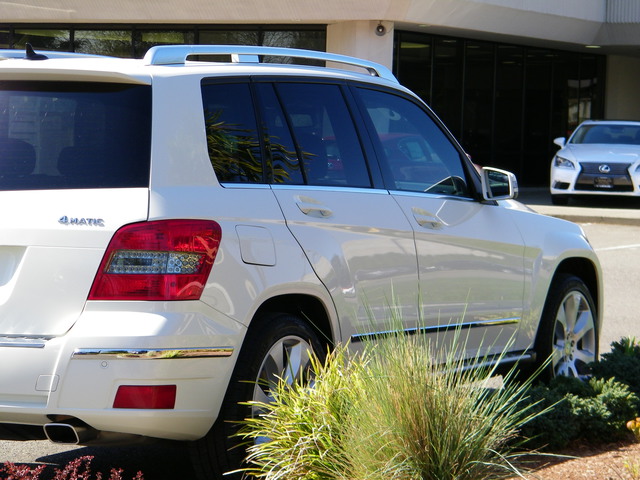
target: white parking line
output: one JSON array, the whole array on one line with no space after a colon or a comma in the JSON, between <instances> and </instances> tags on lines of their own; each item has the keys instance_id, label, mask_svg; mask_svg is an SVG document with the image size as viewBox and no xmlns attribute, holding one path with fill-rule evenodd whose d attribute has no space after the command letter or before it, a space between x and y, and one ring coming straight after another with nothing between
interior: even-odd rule
<instances>
[{"instance_id":1,"label":"white parking line","mask_svg":"<svg viewBox=\"0 0 640 480\"><path fill-rule=\"evenodd\" d=\"M620 250L638 248L640 248L640 244L632 244L630 245L624 245L611 247L597 248L594 250L597 252L609 251Z\"/></svg>"}]
</instances>

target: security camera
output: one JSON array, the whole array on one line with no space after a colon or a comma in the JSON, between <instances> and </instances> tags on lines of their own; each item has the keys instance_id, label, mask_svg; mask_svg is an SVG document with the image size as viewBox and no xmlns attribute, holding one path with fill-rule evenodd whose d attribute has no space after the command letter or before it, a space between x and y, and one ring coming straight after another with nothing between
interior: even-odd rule
<instances>
[{"instance_id":1,"label":"security camera","mask_svg":"<svg viewBox=\"0 0 640 480\"><path fill-rule=\"evenodd\" d=\"M375 31L377 36L382 36L386 33L386 29L384 25L381 23L379 23L376 27Z\"/></svg>"}]
</instances>

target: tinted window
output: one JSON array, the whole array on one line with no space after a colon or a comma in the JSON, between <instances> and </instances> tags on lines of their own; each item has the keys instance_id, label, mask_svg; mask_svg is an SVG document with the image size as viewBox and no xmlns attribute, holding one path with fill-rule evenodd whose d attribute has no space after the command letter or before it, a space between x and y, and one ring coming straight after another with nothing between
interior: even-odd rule
<instances>
[{"instance_id":1,"label":"tinted window","mask_svg":"<svg viewBox=\"0 0 640 480\"><path fill-rule=\"evenodd\" d=\"M202 85L203 104L207 138L207 144L209 156L219 182L250 183L264 183L262 158L250 87L248 83L235 83L227 84L211 83Z\"/></svg>"},{"instance_id":2,"label":"tinted window","mask_svg":"<svg viewBox=\"0 0 640 480\"><path fill-rule=\"evenodd\" d=\"M270 182L277 184L303 184L304 180L296 150L287 120L271 83L262 83L255 86L258 90L262 106L261 115L270 157Z\"/></svg>"},{"instance_id":3,"label":"tinted window","mask_svg":"<svg viewBox=\"0 0 640 480\"><path fill-rule=\"evenodd\" d=\"M296 149L297 156L303 166L303 174L305 182L310 185L344 186L357 187L371 187L371 182L359 138L356 132L350 112L345 102L340 86L328 84L300 83L277 83L276 90L283 106L286 122L291 130ZM271 119L267 124L282 123L279 119Z\"/></svg>"},{"instance_id":4,"label":"tinted window","mask_svg":"<svg viewBox=\"0 0 640 480\"><path fill-rule=\"evenodd\" d=\"M591 125L584 125L579 128L571 139L571 143L578 144L582 143L589 144L631 144L636 145L640 144L640 126L621 124L605 124L601 125L593 124Z\"/></svg>"},{"instance_id":5,"label":"tinted window","mask_svg":"<svg viewBox=\"0 0 640 480\"><path fill-rule=\"evenodd\" d=\"M383 172L387 186L392 189L464 196L468 194L464 171L459 152L435 121L419 106L406 98L381 91L359 88L358 92L378 141L378 151L382 161Z\"/></svg>"},{"instance_id":6,"label":"tinted window","mask_svg":"<svg viewBox=\"0 0 640 480\"><path fill-rule=\"evenodd\" d=\"M6 82L0 82L0 190L37 189L148 187L151 137L151 87L102 83L72 82Z\"/></svg>"}]
</instances>

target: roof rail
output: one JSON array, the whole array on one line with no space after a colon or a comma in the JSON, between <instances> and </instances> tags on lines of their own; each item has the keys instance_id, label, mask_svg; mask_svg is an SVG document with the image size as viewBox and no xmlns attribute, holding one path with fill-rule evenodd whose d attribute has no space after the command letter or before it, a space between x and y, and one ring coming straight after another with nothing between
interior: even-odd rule
<instances>
[{"instance_id":1,"label":"roof rail","mask_svg":"<svg viewBox=\"0 0 640 480\"><path fill-rule=\"evenodd\" d=\"M275 56L308 59L339 63L358 67L367 71L369 75L386 79L397 83L397 79L388 68L377 63L353 57L317 51L290 48L235 45L166 45L162 46L155 46L149 49L143 59L146 65L174 65L185 64L189 56L198 55L231 55L231 63L260 63L260 56Z\"/></svg>"},{"instance_id":2,"label":"roof rail","mask_svg":"<svg viewBox=\"0 0 640 480\"><path fill-rule=\"evenodd\" d=\"M81 57L90 58L109 58L104 56L98 55L81 53L60 51L40 51L36 55L34 51L32 54L39 56L42 52L44 57L35 58L31 57L22 49L0 49L0 60L13 59L23 59L27 60L32 59L36 59L40 60L56 58L77 58Z\"/></svg>"}]
</instances>

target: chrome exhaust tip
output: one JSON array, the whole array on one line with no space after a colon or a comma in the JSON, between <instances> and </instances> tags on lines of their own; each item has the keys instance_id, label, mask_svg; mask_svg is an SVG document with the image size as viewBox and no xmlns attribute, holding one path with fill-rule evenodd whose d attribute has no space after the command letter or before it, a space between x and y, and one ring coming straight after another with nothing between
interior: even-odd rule
<instances>
[{"instance_id":1,"label":"chrome exhaust tip","mask_svg":"<svg viewBox=\"0 0 640 480\"><path fill-rule=\"evenodd\" d=\"M51 423L43 425L43 429L48 440L54 443L75 445L84 443L90 440L95 439L98 435L98 431L88 426L76 426L64 423Z\"/></svg>"}]
</instances>

